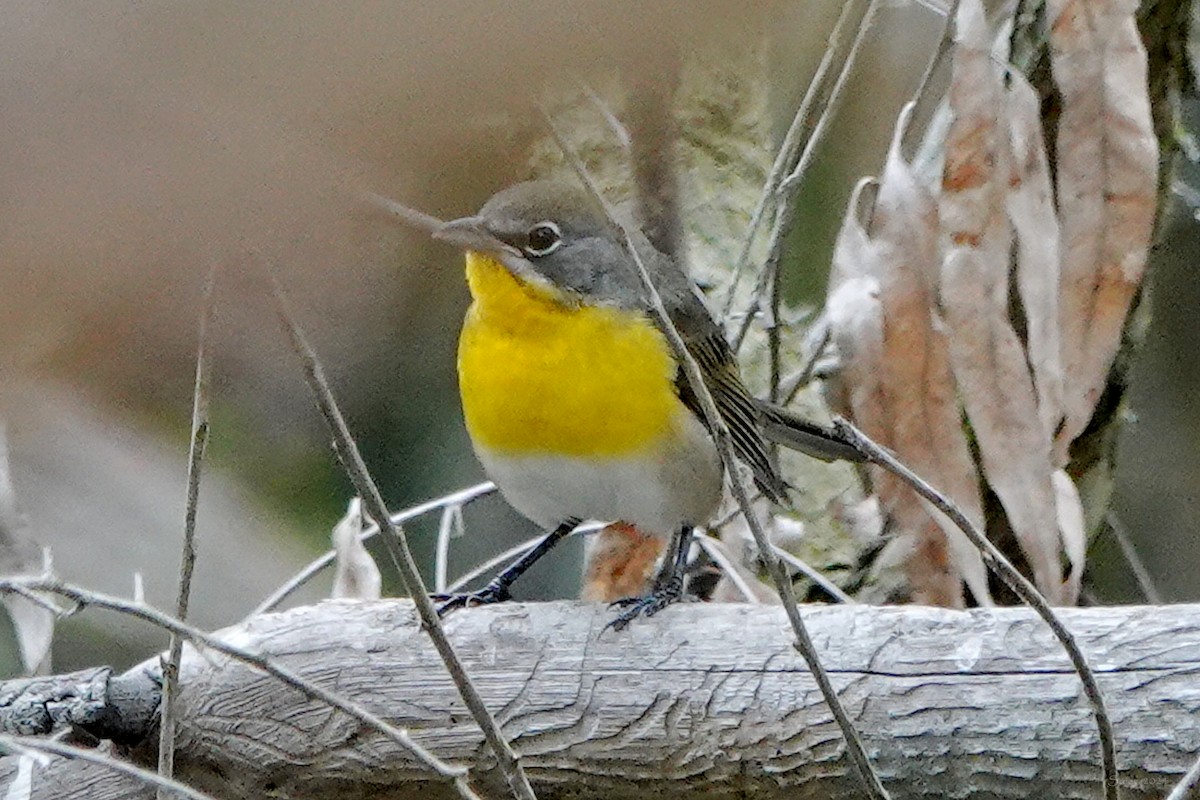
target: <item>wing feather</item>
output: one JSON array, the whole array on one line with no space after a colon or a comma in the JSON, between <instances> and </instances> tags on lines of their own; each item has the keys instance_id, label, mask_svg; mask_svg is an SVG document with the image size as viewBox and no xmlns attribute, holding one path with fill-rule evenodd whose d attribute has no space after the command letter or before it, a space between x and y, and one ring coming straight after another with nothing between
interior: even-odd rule
<instances>
[{"instance_id":1,"label":"wing feather","mask_svg":"<svg viewBox=\"0 0 1200 800\"><path fill-rule=\"evenodd\" d=\"M772 500L782 503L786 498L786 485L773 466L760 428L759 413L753 400L743 384L733 355L718 328L712 335L697 339L683 338L689 351L696 360L719 413L729 431L735 455L750 467L759 488ZM676 389L682 402L707 425L702 408L681 368L675 378Z\"/></svg>"},{"instance_id":2,"label":"wing feather","mask_svg":"<svg viewBox=\"0 0 1200 800\"><path fill-rule=\"evenodd\" d=\"M751 468L756 482L765 495L777 502L786 502L786 485L773 466L762 433L760 411L742 382L738 365L719 324L714 320L696 286L676 262L655 250L643 237L634 236L645 264L666 307L671 321L699 366L706 386L713 398L719 414L729 431L735 455ZM682 369L677 369L674 383L682 403L708 427L703 410ZM661 325L649 303L643 297L641 306L657 326Z\"/></svg>"}]
</instances>

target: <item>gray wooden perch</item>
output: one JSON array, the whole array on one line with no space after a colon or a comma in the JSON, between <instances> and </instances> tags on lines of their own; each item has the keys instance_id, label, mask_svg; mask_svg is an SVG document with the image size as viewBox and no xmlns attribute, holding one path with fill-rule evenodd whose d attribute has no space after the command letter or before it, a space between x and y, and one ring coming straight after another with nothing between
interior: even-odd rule
<instances>
[{"instance_id":1,"label":"gray wooden perch","mask_svg":"<svg viewBox=\"0 0 1200 800\"><path fill-rule=\"evenodd\" d=\"M447 619L448 632L481 692L518 751L541 798L737 797L847 800L861 796L836 727L792 642L782 609L763 606L697 604L674 607L621 633L600 632L612 613L597 606L563 603L507 605L456 612ZM883 780L896 798L1096 798L1100 791L1096 731L1076 675L1042 623L1021 607L960 612L920 607L805 607L814 640ZM452 798L456 793L393 742L268 676L222 655L188 649L183 666L176 776L221 798ZM407 601L333 601L262 616L222 632L229 640L262 653L402 726L439 756L468 766L483 797L504 797L503 780ZM1200 605L1060 609L1097 674L1116 727L1122 784L1126 800L1163 797L1200 751ZM0 686L0 727L29 731L57 716L134 743L157 691L157 657L108 682L102 670L63 677L67 684L9 682ZM0 788L31 769L32 800L151 798L154 790L93 764L53 759L41 765L0 758ZM85 696L77 701L68 686L73 677Z\"/></svg>"}]
</instances>

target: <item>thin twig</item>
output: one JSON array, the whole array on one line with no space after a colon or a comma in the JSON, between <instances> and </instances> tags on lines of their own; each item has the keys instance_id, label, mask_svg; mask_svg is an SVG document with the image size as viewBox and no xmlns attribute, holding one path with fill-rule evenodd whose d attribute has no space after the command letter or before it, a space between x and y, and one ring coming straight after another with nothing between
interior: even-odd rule
<instances>
[{"instance_id":1,"label":"thin twig","mask_svg":"<svg viewBox=\"0 0 1200 800\"><path fill-rule=\"evenodd\" d=\"M839 73L810 137L806 143L796 165L790 174L781 182L777 192L780 196L785 196L794 190L804 179L815 155L816 148L823 140L825 131L838 108L843 91L862 47L866 35L877 11L878 3L871 0L864 11Z\"/></svg>"},{"instance_id":2,"label":"thin twig","mask_svg":"<svg viewBox=\"0 0 1200 800\"><path fill-rule=\"evenodd\" d=\"M768 400L773 403L778 403L780 399L782 344L780 317L782 306L782 270L774 269L770 286L770 309L769 313L770 325L768 329ZM778 461L778 445L773 443L771 447L772 457Z\"/></svg>"},{"instance_id":3,"label":"thin twig","mask_svg":"<svg viewBox=\"0 0 1200 800\"><path fill-rule=\"evenodd\" d=\"M773 543L771 544L778 556L841 603L853 605L857 602L815 568L785 549ZM741 508L735 508L707 527L710 532L716 532L731 522L742 513ZM751 502L757 502L762 495L756 491L750 495ZM704 537L697 537L699 541Z\"/></svg>"},{"instance_id":4,"label":"thin twig","mask_svg":"<svg viewBox=\"0 0 1200 800\"><path fill-rule=\"evenodd\" d=\"M792 166L802 144L801 134L808 125L810 112L829 71L844 34L844 29L858 10L859 2L848 0L843 5L838 18L828 37L825 51L801 102L794 115L783 141L778 149L752 215L737 258L732 268L730 282L721 309L721 319L728 319L736 298L736 291L748 263L751 249L768 207L777 200L776 192L785 174Z\"/></svg>"},{"instance_id":5,"label":"thin twig","mask_svg":"<svg viewBox=\"0 0 1200 800\"><path fill-rule=\"evenodd\" d=\"M939 16L944 18L948 16L952 16L950 5L939 0L914 0L915 4Z\"/></svg>"},{"instance_id":6,"label":"thin twig","mask_svg":"<svg viewBox=\"0 0 1200 800\"><path fill-rule=\"evenodd\" d=\"M474 580L490 572L497 567L510 561L522 555L544 539L546 535L542 534L528 539L494 556L465 573L449 585L446 592L451 593L457 592ZM592 534L606 527L606 523L596 522L591 522L580 526L573 530L570 537Z\"/></svg>"},{"instance_id":7,"label":"thin twig","mask_svg":"<svg viewBox=\"0 0 1200 800\"><path fill-rule=\"evenodd\" d=\"M724 573L747 602L753 604L761 604L761 601L726 550L724 543L713 537L706 535L696 535L694 540Z\"/></svg>"},{"instance_id":8,"label":"thin twig","mask_svg":"<svg viewBox=\"0 0 1200 800\"><path fill-rule=\"evenodd\" d=\"M557 129L547 113L543 110L545 121L556 141L598 207L603 210L610 224L621 233L624 245L675 357L684 370L689 386L699 401L736 498L762 554L763 561L776 584L797 639L797 645L844 736L849 754L869 795L877 800L887 800L889 796L870 764L857 733L820 662L814 645L800 616L789 575L776 555L752 507L749 496L738 477L739 468L733 452L730 434L704 381L703 375L671 319L627 229L614 216L582 162Z\"/></svg>"},{"instance_id":9,"label":"thin twig","mask_svg":"<svg viewBox=\"0 0 1200 800\"><path fill-rule=\"evenodd\" d=\"M432 233L444 225L444 221L426 213L412 208L379 194L371 192L364 192L362 198L366 204L373 208L397 219L408 226L416 228L427 233Z\"/></svg>"},{"instance_id":10,"label":"thin twig","mask_svg":"<svg viewBox=\"0 0 1200 800\"><path fill-rule=\"evenodd\" d=\"M840 603L853 605L857 602L819 571L800 558L780 547L772 545L779 557L818 586L824 591Z\"/></svg>"},{"instance_id":11,"label":"thin twig","mask_svg":"<svg viewBox=\"0 0 1200 800\"><path fill-rule=\"evenodd\" d=\"M800 371L785 383L781 405L788 406L793 402L801 390L810 383L820 359L824 354L831 340L831 327L827 324L823 324L821 334L812 351Z\"/></svg>"},{"instance_id":12,"label":"thin twig","mask_svg":"<svg viewBox=\"0 0 1200 800\"><path fill-rule=\"evenodd\" d=\"M214 262L210 268L203 291L199 324L188 464L184 531L175 616L183 622L187 619L195 560L195 527L198 504L202 463L209 433L208 402L208 388L211 357L207 341L214 310L214 291L219 262ZM176 700L179 666L182 655L183 640L172 634L168 655L162 665L163 674L158 761L158 774L167 780L173 777ZM161 786L157 792L158 800L165 800L167 790Z\"/></svg>"},{"instance_id":13,"label":"thin twig","mask_svg":"<svg viewBox=\"0 0 1200 800\"><path fill-rule=\"evenodd\" d=\"M840 416L834 419L834 431L845 441L860 450L870 461L897 476L949 518L964 534L980 552L984 561L1004 582L1015 593L1042 618L1062 645L1080 679L1093 711L1099 735L1106 800L1116 800L1119 795L1114 731L1097 680L1073 636L1055 614L1039 591L967 517L954 502L939 492L910 469L891 453L876 443L852 423Z\"/></svg>"},{"instance_id":14,"label":"thin twig","mask_svg":"<svg viewBox=\"0 0 1200 800\"><path fill-rule=\"evenodd\" d=\"M174 796L196 800L217 800L213 796L192 788L171 778L160 775L113 756L98 753L94 750L69 745L55 741L30 737L26 738L16 737L6 734L0 734L0 748L16 754L36 758L45 753L67 759L89 762L133 778L143 783L157 787L157 793L160 798Z\"/></svg>"},{"instance_id":15,"label":"thin twig","mask_svg":"<svg viewBox=\"0 0 1200 800\"><path fill-rule=\"evenodd\" d=\"M86 589L50 578L0 578L0 593L18 593L22 590L50 593L68 600L78 608L93 607L115 611L142 620L181 637L196 646L204 646L263 671L311 698L325 703L378 731L410 752L419 760L439 775L454 780L464 798L475 798L465 781L466 769L448 764L412 740L407 731L392 725L371 712L314 683L267 657L232 644L172 617L144 603L130 601Z\"/></svg>"},{"instance_id":16,"label":"thin twig","mask_svg":"<svg viewBox=\"0 0 1200 800\"><path fill-rule=\"evenodd\" d=\"M1189 769L1167 796L1164 800L1189 800L1196 797L1196 790L1200 783L1200 756Z\"/></svg>"},{"instance_id":17,"label":"thin twig","mask_svg":"<svg viewBox=\"0 0 1200 800\"><path fill-rule=\"evenodd\" d=\"M536 796L521 764L466 672L446 634L417 567L402 529L391 522L390 515L375 483L371 477L325 379L323 369L294 316L282 288L273 273L269 273L279 313L297 354L301 358L308 383L333 438L338 457L352 482L368 513L385 533L383 540L417 609L423 625L470 713L478 725L514 795L521 800L536 800Z\"/></svg>"},{"instance_id":18,"label":"thin twig","mask_svg":"<svg viewBox=\"0 0 1200 800\"><path fill-rule=\"evenodd\" d=\"M1157 606L1162 603L1162 597L1151 575L1130 539L1128 530L1115 513L1111 511L1106 516L1107 525L1112 532L1131 570L1146 601Z\"/></svg>"},{"instance_id":19,"label":"thin twig","mask_svg":"<svg viewBox=\"0 0 1200 800\"><path fill-rule=\"evenodd\" d=\"M604 99L595 91L593 87L583 80L579 80L579 84L583 93L601 115L607 125L616 136L621 149L627 152L631 149L632 140L629 132Z\"/></svg>"},{"instance_id":20,"label":"thin twig","mask_svg":"<svg viewBox=\"0 0 1200 800\"><path fill-rule=\"evenodd\" d=\"M950 0L943 22L938 44L926 67L918 86L912 97L913 109L910 113L910 119L923 119L925 124L906 124L901 133L900 151L904 154L910 153L914 145L918 140L917 135L919 130L923 135L933 111L925 112L925 103L935 103L935 109L942 101L942 94L935 95L930 91L934 81L954 46L955 27L954 22L957 15L959 0Z\"/></svg>"},{"instance_id":21,"label":"thin twig","mask_svg":"<svg viewBox=\"0 0 1200 800\"><path fill-rule=\"evenodd\" d=\"M401 525L406 522L432 512L440 510L452 505L464 506L476 499L492 494L496 489L494 482L486 481L405 509L392 515L390 520L396 525ZM260 603L248 616L252 616L273 611L296 591L300 589L323 570L335 562L337 555L336 550L330 550L311 562ZM364 543L378 535L380 531L377 525L372 524L359 534L359 540Z\"/></svg>"},{"instance_id":22,"label":"thin twig","mask_svg":"<svg viewBox=\"0 0 1200 800\"><path fill-rule=\"evenodd\" d=\"M56 605L51 601L41 596L34 592L21 587L13 586L12 593L20 596L51 614L53 614L56 618L70 615L71 609L64 609Z\"/></svg>"},{"instance_id":23,"label":"thin twig","mask_svg":"<svg viewBox=\"0 0 1200 800\"><path fill-rule=\"evenodd\" d=\"M490 572L497 567L507 563L526 553L545 538L544 534L529 538L493 556L460 576L446 587L445 593L454 593L459 591L472 581Z\"/></svg>"},{"instance_id":24,"label":"thin twig","mask_svg":"<svg viewBox=\"0 0 1200 800\"><path fill-rule=\"evenodd\" d=\"M838 107L844 89L863 43L880 0L868 0L844 61L819 118L804 145L796 166L788 177L781 181L776 192L777 202L775 217L768 244L767 253L747 309L741 320L739 330L731 342L735 352L739 351L758 312L768 288L777 277L787 235L790 231L797 211L797 190L814 158L818 146L822 143L826 130ZM777 323L773 318L769 324L773 326Z\"/></svg>"},{"instance_id":25,"label":"thin twig","mask_svg":"<svg viewBox=\"0 0 1200 800\"><path fill-rule=\"evenodd\" d=\"M440 520L435 555L435 591L439 593L446 593L450 540L462 534L463 530L463 521L461 505L450 505L444 509Z\"/></svg>"}]
</instances>

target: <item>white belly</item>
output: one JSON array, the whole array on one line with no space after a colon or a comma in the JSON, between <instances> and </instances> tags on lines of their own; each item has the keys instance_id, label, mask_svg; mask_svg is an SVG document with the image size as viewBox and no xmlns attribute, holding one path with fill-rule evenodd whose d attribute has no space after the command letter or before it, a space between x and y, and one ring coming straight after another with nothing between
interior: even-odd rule
<instances>
[{"instance_id":1,"label":"white belly","mask_svg":"<svg viewBox=\"0 0 1200 800\"><path fill-rule=\"evenodd\" d=\"M548 455L511 455L476 446L476 452L488 475L515 509L545 529L552 529L569 518L627 522L647 533L667 537L684 525L702 525L710 520L720 502L723 482L721 461L712 440L699 421L689 414L681 419L679 429L648 451L639 454L595 459Z\"/></svg>"}]
</instances>

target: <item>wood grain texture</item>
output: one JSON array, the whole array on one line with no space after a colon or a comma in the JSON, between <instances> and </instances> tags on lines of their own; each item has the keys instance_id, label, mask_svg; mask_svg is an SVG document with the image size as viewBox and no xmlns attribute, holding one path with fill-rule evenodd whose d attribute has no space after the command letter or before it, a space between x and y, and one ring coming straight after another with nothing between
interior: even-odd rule
<instances>
[{"instance_id":1,"label":"wood grain texture","mask_svg":"<svg viewBox=\"0 0 1200 800\"><path fill-rule=\"evenodd\" d=\"M597 606L550 602L455 612L446 623L458 651L529 772L540 798L746 797L848 800L860 796L838 732L790 638L782 610L775 607L707 604L675 607L620 634L600 632L612 614ZM886 785L899 798L1095 798L1099 792L1096 730L1076 677L1044 626L1026 610L1011 608L963 612L917 607L806 607L811 633ZM454 793L388 740L254 670L220 656L189 651L183 665L177 775L221 798L450 798ZM394 721L443 758L471 765L478 789L487 797L506 796L490 755L406 601L333 601L255 619L225 633ZM1127 800L1162 797L1200 749L1200 606L1061 609L1100 678L1118 734L1122 782ZM35 769L32 798L140 798L151 793L92 767L55 761ZM17 759L0 761L0 788L16 773Z\"/></svg>"}]
</instances>

